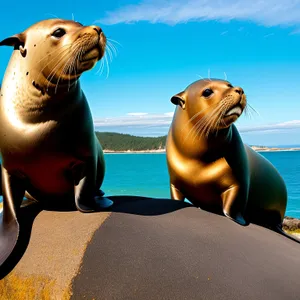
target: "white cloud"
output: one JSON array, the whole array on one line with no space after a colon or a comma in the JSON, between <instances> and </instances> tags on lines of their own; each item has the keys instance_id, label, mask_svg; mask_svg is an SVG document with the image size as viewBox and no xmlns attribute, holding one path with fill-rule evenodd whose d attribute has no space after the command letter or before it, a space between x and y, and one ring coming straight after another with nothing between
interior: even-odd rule
<instances>
[{"instance_id":1,"label":"white cloud","mask_svg":"<svg viewBox=\"0 0 300 300\"><path fill-rule=\"evenodd\" d=\"M157 114L143 113L134 113L129 113L125 116L106 118L96 118L94 121L94 125L98 131L99 129L103 130L101 131L109 129L109 131L113 130L119 132L129 128L134 129L139 129L139 132L147 134L151 131L155 131L159 130L162 134L166 134L169 127L173 118L174 112L169 112ZM275 133L283 132L287 130L300 129L300 120L291 120L286 122L271 124L266 124L255 126L244 126L236 125L241 133L262 133L266 132L271 133Z\"/></svg>"},{"instance_id":2,"label":"white cloud","mask_svg":"<svg viewBox=\"0 0 300 300\"><path fill-rule=\"evenodd\" d=\"M264 38L266 38L276 35L273 33L272 33L265 35Z\"/></svg>"},{"instance_id":3,"label":"white cloud","mask_svg":"<svg viewBox=\"0 0 300 300\"><path fill-rule=\"evenodd\" d=\"M284 130L288 130L300 128L300 120L291 120L293 121L289 121L281 123L264 125L257 126L239 127L239 131L243 133L256 132L279 132Z\"/></svg>"},{"instance_id":4,"label":"white cloud","mask_svg":"<svg viewBox=\"0 0 300 300\"><path fill-rule=\"evenodd\" d=\"M169 113L165 113L163 114L167 117L173 117L174 113L175 112L167 112Z\"/></svg>"},{"instance_id":5,"label":"white cloud","mask_svg":"<svg viewBox=\"0 0 300 300\"><path fill-rule=\"evenodd\" d=\"M266 1L258 0L144 0L136 5L126 5L114 11L106 12L106 16L96 21L109 25L121 23L131 23L141 21L147 21L153 23L159 23L174 24L192 21L214 20L221 21L228 21L233 19L240 20L245 20L268 26L281 25L296 25L300 24L300 0L270 0Z\"/></svg>"},{"instance_id":6,"label":"white cloud","mask_svg":"<svg viewBox=\"0 0 300 300\"><path fill-rule=\"evenodd\" d=\"M166 125L170 125L173 116L173 112L169 112L160 114L138 113L129 113L125 116L110 118L97 118L93 121L96 128L103 127L111 127L120 126L124 127L128 126L141 127L154 127Z\"/></svg>"},{"instance_id":7,"label":"white cloud","mask_svg":"<svg viewBox=\"0 0 300 300\"><path fill-rule=\"evenodd\" d=\"M127 113L128 116L141 116L148 115L148 113L145 113L137 112L135 113Z\"/></svg>"}]
</instances>

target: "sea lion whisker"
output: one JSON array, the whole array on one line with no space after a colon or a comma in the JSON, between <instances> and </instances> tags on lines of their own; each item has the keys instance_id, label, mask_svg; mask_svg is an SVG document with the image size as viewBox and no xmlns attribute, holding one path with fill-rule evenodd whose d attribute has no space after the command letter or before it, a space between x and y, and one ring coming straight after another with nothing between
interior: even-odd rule
<instances>
[{"instance_id":1,"label":"sea lion whisker","mask_svg":"<svg viewBox=\"0 0 300 300\"><path fill-rule=\"evenodd\" d=\"M220 108L218 104L211 112L203 117L202 118L201 122L197 122L195 128L195 134L193 139L193 143L195 139L198 135L201 138L206 128L210 121L210 120L216 113Z\"/></svg>"},{"instance_id":2,"label":"sea lion whisker","mask_svg":"<svg viewBox=\"0 0 300 300\"><path fill-rule=\"evenodd\" d=\"M109 66L109 64L106 53L104 57L106 63L107 69L107 73L106 80L109 76L109 70L110 72Z\"/></svg>"},{"instance_id":3,"label":"sea lion whisker","mask_svg":"<svg viewBox=\"0 0 300 300\"><path fill-rule=\"evenodd\" d=\"M65 67L69 61L72 60L72 63L76 61L78 59L81 49L81 47L83 47L81 43L77 43L79 44L75 44L74 48L72 49L72 53L70 53L70 57L65 64ZM63 68L63 72L65 70L65 68ZM61 73L63 74L65 73Z\"/></svg>"},{"instance_id":4,"label":"sea lion whisker","mask_svg":"<svg viewBox=\"0 0 300 300\"><path fill-rule=\"evenodd\" d=\"M89 45L81 44L78 46L77 55L78 59L81 60L82 60L82 56L84 53L86 49Z\"/></svg>"},{"instance_id":5,"label":"sea lion whisker","mask_svg":"<svg viewBox=\"0 0 300 300\"><path fill-rule=\"evenodd\" d=\"M249 110L248 106L246 106L244 110L246 118L251 119L252 116L250 111Z\"/></svg>"},{"instance_id":6,"label":"sea lion whisker","mask_svg":"<svg viewBox=\"0 0 300 300\"><path fill-rule=\"evenodd\" d=\"M207 109L211 107L209 106L200 111L193 115L195 116L192 117L182 126L181 131L183 131L189 124L190 123L196 118L203 112L207 110Z\"/></svg>"},{"instance_id":7,"label":"sea lion whisker","mask_svg":"<svg viewBox=\"0 0 300 300\"><path fill-rule=\"evenodd\" d=\"M220 115L219 116L218 121L215 126L217 129L216 134L217 136L217 134L219 130L219 128L218 130L221 121L223 120L223 116L224 116L227 110L227 107L224 107L226 108L222 110Z\"/></svg>"},{"instance_id":8,"label":"sea lion whisker","mask_svg":"<svg viewBox=\"0 0 300 300\"><path fill-rule=\"evenodd\" d=\"M251 110L259 116L261 117L261 116L257 110L255 109L247 102L246 108L247 107L251 109Z\"/></svg>"},{"instance_id":9,"label":"sea lion whisker","mask_svg":"<svg viewBox=\"0 0 300 300\"><path fill-rule=\"evenodd\" d=\"M218 115L219 111L220 110L222 109L222 105L221 104L217 104L215 108L207 115L205 116L204 121L205 125L204 123L203 126L199 125L196 132L196 136L201 132L199 131L204 131L205 128L210 119L214 117L216 115Z\"/></svg>"},{"instance_id":10,"label":"sea lion whisker","mask_svg":"<svg viewBox=\"0 0 300 300\"><path fill-rule=\"evenodd\" d=\"M215 111L212 116L208 121L207 124L203 130L203 132L208 139L209 133L210 135L211 130L213 127L215 122L222 113L223 110L222 103Z\"/></svg>"},{"instance_id":11,"label":"sea lion whisker","mask_svg":"<svg viewBox=\"0 0 300 300\"><path fill-rule=\"evenodd\" d=\"M112 43L112 42L108 40L107 42L112 48L113 49L114 49L115 53L116 57L118 53L118 49L117 46Z\"/></svg>"},{"instance_id":12,"label":"sea lion whisker","mask_svg":"<svg viewBox=\"0 0 300 300\"><path fill-rule=\"evenodd\" d=\"M62 72L60 74L56 83L54 94L55 93L56 95L57 91L58 85L61 77L64 73L66 66L68 66L68 64L67 64L70 59L71 59L73 58L69 58L67 62L66 62L64 67L63 68ZM69 75L69 80L70 82L70 73ZM68 90L69 88L69 83L68 84Z\"/></svg>"},{"instance_id":13,"label":"sea lion whisker","mask_svg":"<svg viewBox=\"0 0 300 300\"><path fill-rule=\"evenodd\" d=\"M69 83L68 88L69 90L70 86L71 75L74 69L75 75L76 78L77 76L77 74L75 64L79 58L84 47L82 45L78 44L77 48L76 46L73 52L77 54L75 56L71 55L69 60L67 61L62 73L63 74L65 70L68 72L69 78ZM73 61L69 62L71 58L72 60ZM65 69L66 65L68 67Z\"/></svg>"},{"instance_id":14,"label":"sea lion whisker","mask_svg":"<svg viewBox=\"0 0 300 300\"><path fill-rule=\"evenodd\" d=\"M210 113L209 119L206 126L202 130L206 137L208 137L210 132L213 127L216 120L222 115L223 107L224 106L221 102L211 114ZM201 133L200 137L202 135Z\"/></svg>"},{"instance_id":15,"label":"sea lion whisker","mask_svg":"<svg viewBox=\"0 0 300 300\"><path fill-rule=\"evenodd\" d=\"M123 46L123 45L117 41L110 38L107 38L107 40L113 43L115 43L121 46L122 48Z\"/></svg>"},{"instance_id":16,"label":"sea lion whisker","mask_svg":"<svg viewBox=\"0 0 300 300\"><path fill-rule=\"evenodd\" d=\"M69 61L72 60L72 62L76 60L74 58L72 55L67 61L64 66L61 73L60 74L56 83L55 90L55 95L57 92L57 90L60 79L63 74L68 74L64 72L66 71L70 68L71 64L69 64ZM70 85L70 71L69 74L68 89L69 91Z\"/></svg>"},{"instance_id":17,"label":"sea lion whisker","mask_svg":"<svg viewBox=\"0 0 300 300\"><path fill-rule=\"evenodd\" d=\"M95 74L98 75L100 72L100 77L103 71L103 69L104 61L102 60L101 59L99 67Z\"/></svg>"},{"instance_id":18,"label":"sea lion whisker","mask_svg":"<svg viewBox=\"0 0 300 300\"><path fill-rule=\"evenodd\" d=\"M68 53L65 51L69 49L65 49L55 55L52 59L48 61L40 71L37 77L37 81L39 81L39 79L43 72L49 64L51 64L54 60L58 58L59 56L64 57L68 54Z\"/></svg>"},{"instance_id":19,"label":"sea lion whisker","mask_svg":"<svg viewBox=\"0 0 300 300\"><path fill-rule=\"evenodd\" d=\"M208 77L209 81L212 81L210 77L210 69L208 69Z\"/></svg>"},{"instance_id":20,"label":"sea lion whisker","mask_svg":"<svg viewBox=\"0 0 300 300\"><path fill-rule=\"evenodd\" d=\"M107 47L107 51L110 61L111 63L112 61L112 55L111 51L109 47L109 45L107 45L106 49Z\"/></svg>"},{"instance_id":21,"label":"sea lion whisker","mask_svg":"<svg viewBox=\"0 0 300 300\"><path fill-rule=\"evenodd\" d=\"M65 51L69 49L64 49L64 50L60 52L53 58L49 61L47 63L40 71L37 77L37 80L39 80L40 76L44 70L53 60L57 59L57 57L61 56L61 57L58 61L54 67L54 69L56 65L68 55L68 52ZM47 79L45 80L48 80L48 76Z\"/></svg>"},{"instance_id":22,"label":"sea lion whisker","mask_svg":"<svg viewBox=\"0 0 300 300\"><path fill-rule=\"evenodd\" d=\"M62 19L58 17L58 16L51 13L45 13L45 17L47 15L55 18L60 20Z\"/></svg>"},{"instance_id":23,"label":"sea lion whisker","mask_svg":"<svg viewBox=\"0 0 300 300\"><path fill-rule=\"evenodd\" d=\"M114 51L111 45L111 44L107 44L107 48L110 52L112 57L112 61L114 57L117 57L117 52L116 54L115 49Z\"/></svg>"},{"instance_id":24,"label":"sea lion whisker","mask_svg":"<svg viewBox=\"0 0 300 300\"><path fill-rule=\"evenodd\" d=\"M87 49L88 49L93 42L94 41L92 41L87 37L83 38L79 41L76 50L77 55L79 53L78 57L81 61L82 60L82 56L86 50Z\"/></svg>"},{"instance_id":25,"label":"sea lion whisker","mask_svg":"<svg viewBox=\"0 0 300 300\"><path fill-rule=\"evenodd\" d=\"M213 118L209 118L207 122L203 129L203 131L202 131L204 136L207 138L208 138L210 131L210 129L213 123L214 119Z\"/></svg>"},{"instance_id":26,"label":"sea lion whisker","mask_svg":"<svg viewBox=\"0 0 300 300\"><path fill-rule=\"evenodd\" d=\"M205 127L209 121L209 120L213 115L216 108L213 111L206 115L201 118L195 125L193 129L194 129L194 135L193 142L197 136L198 136L200 132L202 132Z\"/></svg>"},{"instance_id":27,"label":"sea lion whisker","mask_svg":"<svg viewBox=\"0 0 300 300\"><path fill-rule=\"evenodd\" d=\"M186 135L184 140L183 143L184 144L185 142L198 125L200 123L205 121L202 120L206 117L203 117L201 118L192 126L187 135Z\"/></svg>"},{"instance_id":28,"label":"sea lion whisker","mask_svg":"<svg viewBox=\"0 0 300 300\"><path fill-rule=\"evenodd\" d=\"M203 134L204 130L207 125L207 124L209 121L209 116L205 116L204 118L203 116L202 122L199 123L196 127L194 132L193 143L197 137L200 137L201 138Z\"/></svg>"},{"instance_id":29,"label":"sea lion whisker","mask_svg":"<svg viewBox=\"0 0 300 300\"><path fill-rule=\"evenodd\" d=\"M99 75L101 76L104 72L105 67L105 63L104 59L102 61L101 59L101 64L100 68L101 66L101 71Z\"/></svg>"},{"instance_id":30,"label":"sea lion whisker","mask_svg":"<svg viewBox=\"0 0 300 300\"><path fill-rule=\"evenodd\" d=\"M76 55L76 56L70 64L69 63L70 71L68 73L69 77L68 86L68 91L70 90L71 84L71 75L74 69L75 77L76 79L77 75L75 64L76 60L77 62L78 53L78 51ZM76 83L77 85L77 81L75 81Z\"/></svg>"},{"instance_id":31,"label":"sea lion whisker","mask_svg":"<svg viewBox=\"0 0 300 300\"><path fill-rule=\"evenodd\" d=\"M189 131L185 138L183 143L185 143L185 142L189 137L192 133L193 131L197 131L196 130L200 125L201 127L201 124L205 122L206 118L206 116L204 116L198 120L192 127Z\"/></svg>"},{"instance_id":32,"label":"sea lion whisker","mask_svg":"<svg viewBox=\"0 0 300 300\"><path fill-rule=\"evenodd\" d=\"M211 125L208 129L207 134L207 138L211 132L211 131L214 127L216 129L216 133L218 132L218 128L217 126L218 120L220 120L222 116L223 116L225 112L224 111L222 107L219 114L219 111L215 113L215 117L212 119L211 120Z\"/></svg>"},{"instance_id":33,"label":"sea lion whisker","mask_svg":"<svg viewBox=\"0 0 300 300\"><path fill-rule=\"evenodd\" d=\"M208 80L202 77L201 75L197 74L195 74L203 80L203 81L207 82L211 82L211 80Z\"/></svg>"},{"instance_id":34,"label":"sea lion whisker","mask_svg":"<svg viewBox=\"0 0 300 300\"><path fill-rule=\"evenodd\" d=\"M49 86L53 79L56 74L57 76L56 72L57 72L59 68L61 63L63 63L63 61L68 54L69 56L69 53L67 53L63 55L56 64L53 68L49 75L47 76L46 81L48 81L47 85L47 89L46 90L50 89L49 88ZM63 74L61 73L59 77Z\"/></svg>"},{"instance_id":35,"label":"sea lion whisker","mask_svg":"<svg viewBox=\"0 0 300 300\"><path fill-rule=\"evenodd\" d=\"M54 66L49 74L46 79L48 82L48 86L55 75L55 73L58 69L59 68L61 63L63 63L63 61L69 54L70 53L65 53L57 62Z\"/></svg>"},{"instance_id":36,"label":"sea lion whisker","mask_svg":"<svg viewBox=\"0 0 300 300\"><path fill-rule=\"evenodd\" d=\"M117 57L117 50L115 46L109 41L107 41L107 45L110 46L111 49L116 57Z\"/></svg>"},{"instance_id":37,"label":"sea lion whisker","mask_svg":"<svg viewBox=\"0 0 300 300\"><path fill-rule=\"evenodd\" d=\"M62 52L59 52L60 49L61 51L61 49L71 45L71 44L72 43L61 46L59 49L56 49L50 52L45 55L44 56L44 57L37 61L31 69L31 70L35 67L37 67L35 66L43 61L43 60L48 58L48 56L54 53L56 53L56 56L54 57L49 61L47 63L45 67L54 60L65 51L69 49L63 49ZM43 67L42 71L44 69Z\"/></svg>"}]
</instances>

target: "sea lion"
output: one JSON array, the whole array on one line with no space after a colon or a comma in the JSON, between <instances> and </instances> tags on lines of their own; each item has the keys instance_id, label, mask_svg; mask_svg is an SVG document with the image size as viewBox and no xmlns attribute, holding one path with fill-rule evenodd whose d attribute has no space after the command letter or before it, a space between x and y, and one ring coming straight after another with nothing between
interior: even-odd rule
<instances>
[{"instance_id":1,"label":"sea lion","mask_svg":"<svg viewBox=\"0 0 300 300\"><path fill-rule=\"evenodd\" d=\"M195 205L211 211L222 213L229 218L242 225L247 225L250 221L261 224L282 233L281 225L284 217L287 201L287 190L283 179L273 165L262 156L243 143L238 131L233 123L240 117L247 104L245 93L241 87L233 87L229 81L206 79L194 82L183 91L171 98L171 102L177 106L168 135L166 145L167 162L170 179L170 185L171 199L182 200L186 198Z\"/></svg>"},{"instance_id":2,"label":"sea lion","mask_svg":"<svg viewBox=\"0 0 300 300\"><path fill-rule=\"evenodd\" d=\"M78 210L82 212L89 212L94 211L104 206L110 206L113 202L100 196L104 195L100 188L105 174L105 163L102 149L95 134L91 112L86 97L81 89L79 79L82 73L93 68L98 61L104 56L106 45L106 37L99 26L84 26L77 22L58 19L51 19L36 23L23 32L2 40L0 45L14 46L14 50L5 73L1 89L0 110L0 146L2 161L2 175L3 213L0 220L0 265L6 260L15 246L19 235L18 211L26 190L26 197L36 201L54 201L59 202L74 201Z\"/></svg>"}]
</instances>

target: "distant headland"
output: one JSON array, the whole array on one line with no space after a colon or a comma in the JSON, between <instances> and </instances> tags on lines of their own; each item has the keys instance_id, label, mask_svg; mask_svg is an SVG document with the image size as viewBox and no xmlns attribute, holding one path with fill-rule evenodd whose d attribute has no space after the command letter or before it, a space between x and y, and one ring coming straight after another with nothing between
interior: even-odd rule
<instances>
[{"instance_id":1,"label":"distant headland","mask_svg":"<svg viewBox=\"0 0 300 300\"><path fill-rule=\"evenodd\" d=\"M167 136L153 137L144 137L118 133L108 132L95 132L100 142L105 153L164 153L165 151L166 140ZM300 151L300 147L270 147L254 145L250 145L253 150L260 152L290 151Z\"/></svg>"}]
</instances>

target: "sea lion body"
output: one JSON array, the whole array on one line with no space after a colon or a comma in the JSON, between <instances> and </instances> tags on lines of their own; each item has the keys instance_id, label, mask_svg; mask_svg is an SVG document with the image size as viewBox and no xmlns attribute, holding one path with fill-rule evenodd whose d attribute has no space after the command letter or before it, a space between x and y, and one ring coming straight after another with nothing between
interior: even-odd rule
<instances>
[{"instance_id":1,"label":"sea lion body","mask_svg":"<svg viewBox=\"0 0 300 300\"><path fill-rule=\"evenodd\" d=\"M229 82L220 80L201 80L192 84L184 91L172 97L171 101L177 105L166 143L167 161L170 178L171 199L180 200L189 199L194 205L223 214L244 226L250 222L255 222L274 229L281 225L285 213L287 201L287 192L285 184L279 173L269 161L246 145L244 145L237 129L233 123L242 113L246 105L246 97L243 90L239 87L233 87Z\"/></svg>"},{"instance_id":2,"label":"sea lion body","mask_svg":"<svg viewBox=\"0 0 300 300\"><path fill-rule=\"evenodd\" d=\"M0 147L4 168L11 174L20 173L31 181L26 190L35 198L39 198L38 195L47 196L51 195L55 196L65 196L72 193L74 189L74 183L71 169L75 167L79 168L83 166L87 160L94 159L98 164L97 175L102 178L100 184L102 183L105 167L103 153L100 145L94 133L94 128L90 110L84 94L80 89L80 84L78 83L75 93L77 98L73 106L70 105L65 111L60 121L52 120L37 124L31 124L25 131L17 129L6 114L0 114ZM0 111L6 112L7 110L3 101L0 102ZM71 92L69 96L74 96ZM84 119L84 123L80 121Z\"/></svg>"},{"instance_id":3,"label":"sea lion body","mask_svg":"<svg viewBox=\"0 0 300 300\"><path fill-rule=\"evenodd\" d=\"M79 78L82 73L92 68L104 54L106 43L106 39L101 29L96 26L85 26L76 22L56 19L42 21L32 26L22 33L3 40L0 45L13 45L14 50L5 74L1 89L0 110L0 148L2 160L2 176L3 212L0 225L1 229L0 240L0 265L8 258L17 241L19 229L17 214L24 195L30 200L64 202L73 201L80 212L88 212L97 210L103 203L105 206L113 204L110 200L100 197L104 195L100 188L105 174L105 163L102 149L95 134L91 112L86 98L80 86Z\"/></svg>"}]
</instances>

